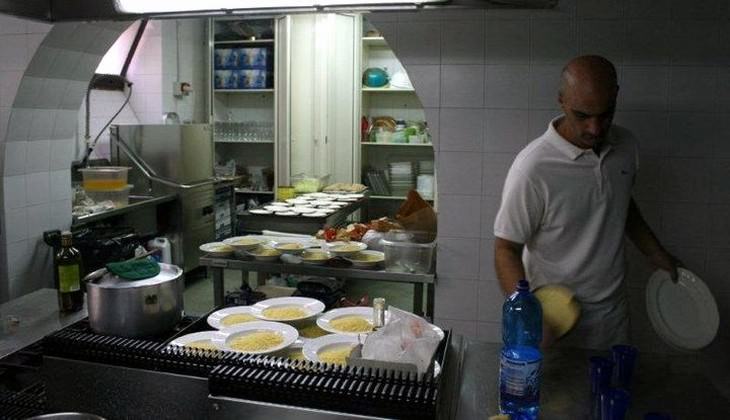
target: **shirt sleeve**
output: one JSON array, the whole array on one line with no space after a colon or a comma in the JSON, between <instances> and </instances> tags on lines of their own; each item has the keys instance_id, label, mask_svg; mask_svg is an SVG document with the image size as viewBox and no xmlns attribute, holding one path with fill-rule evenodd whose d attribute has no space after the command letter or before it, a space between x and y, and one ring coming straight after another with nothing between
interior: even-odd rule
<instances>
[{"instance_id":1,"label":"shirt sleeve","mask_svg":"<svg viewBox=\"0 0 730 420\"><path fill-rule=\"evenodd\" d=\"M494 236L524 245L537 231L541 223L544 211L544 201L528 176L513 165L508 172L503 191L501 204L494 223Z\"/></svg>"}]
</instances>

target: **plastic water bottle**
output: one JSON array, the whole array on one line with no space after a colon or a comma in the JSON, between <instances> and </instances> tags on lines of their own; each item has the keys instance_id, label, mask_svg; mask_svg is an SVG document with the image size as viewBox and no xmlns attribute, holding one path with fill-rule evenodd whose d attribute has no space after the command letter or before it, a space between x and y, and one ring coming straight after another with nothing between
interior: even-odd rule
<instances>
[{"instance_id":1,"label":"plastic water bottle","mask_svg":"<svg viewBox=\"0 0 730 420\"><path fill-rule=\"evenodd\" d=\"M512 419L537 419L539 408L539 386L541 373L542 355L539 346L542 339L542 309L538 300L530 293L529 284L526 280L519 280L516 291L506 299L503 308L503 340L504 346L501 353L500 370L500 408L503 413L510 414Z\"/></svg>"}]
</instances>

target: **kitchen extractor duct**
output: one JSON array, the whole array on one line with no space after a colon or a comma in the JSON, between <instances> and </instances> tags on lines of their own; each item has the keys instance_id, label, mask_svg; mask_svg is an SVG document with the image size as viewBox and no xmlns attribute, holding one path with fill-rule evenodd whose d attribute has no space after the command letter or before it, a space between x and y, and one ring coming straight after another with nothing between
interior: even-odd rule
<instances>
[{"instance_id":1,"label":"kitchen extractor duct","mask_svg":"<svg viewBox=\"0 0 730 420\"><path fill-rule=\"evenodd\" d=\"M134 20L142 18L178 18L185 17L272 14L347 11L381 11L451 9L477 9L500 8L525 9L549 9L555 7L560 0L320 0L297 1L293 0L158 0L0 0L0 13L9 14L48 22L106 20Z\"/></svg>"}]
</instances>

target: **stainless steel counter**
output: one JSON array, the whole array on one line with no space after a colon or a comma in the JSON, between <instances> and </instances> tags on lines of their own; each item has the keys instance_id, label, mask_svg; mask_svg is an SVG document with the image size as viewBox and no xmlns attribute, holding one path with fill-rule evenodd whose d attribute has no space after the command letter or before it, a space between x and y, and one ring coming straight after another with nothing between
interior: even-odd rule
<instances>
[{"instance_id":1,"label":"stainless steel counter","mask_svg":"<svg viewBox=\"0 0 730 420\"><path fill-rule=\"evenodd\" d=\"M670 413L673 419L730 419L730 399L721 393L714 381L723 380L729 376L727 353L710 351L673 356L648 353L640 350L632 388L632 400L627 419L641 419L646 412L657 411ZM541 388L541 419L589 419L590 400L589 357L595 355L608 355L604 353L577 349L557 349L548 350L545 355ZM485 419L498 413L498 378L500 345L467 340L467 347L465 351L457 415L457 419Z\"/></svg>"},{"instance_id":2,"label":"stainless steel counter","mask_svg":"<svg viewBox=\"0 0 730 420\"><path fill-rule=\"evenodd\" d=\"M73 223L74 226L78 226L87 224L128 213L145 208L172 201L177 198L177 194L170 194L156 197L150 196L130 196L130 203L125 206L101 212L78 217L74 218Z\"/></svg>"},{"instance_id":3,"label":"stainless steel counter","mask_svg":"<svg viewBox=\"0 0 730 420\"><path fill-rule=\"evenodd\" d=\"M85 303L83 309L72 313L59 313L56 290L47 288L36 291L0 305L0 317L2 324L0 331L0 358L5 356L38 340L46 335L76 322L86 317L87 313Z\"/></svg>"}]
</instances>

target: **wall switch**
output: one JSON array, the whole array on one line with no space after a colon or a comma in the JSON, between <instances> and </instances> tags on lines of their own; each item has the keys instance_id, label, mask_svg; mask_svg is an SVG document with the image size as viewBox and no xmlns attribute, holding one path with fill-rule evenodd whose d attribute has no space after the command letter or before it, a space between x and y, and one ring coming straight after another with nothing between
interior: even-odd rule
<instances>
[{"instance_id":1,"label":"wall switch","mask_svg":"<svg viewBox=\"0 0 730 420\"><path fill-rule=\"evenodd\" d=\"M185 82L173 81L173 93L174 97L178 98L182 98L189 95L193 91L192 86L190 82Z\"/></svg>"}]
</instances>

